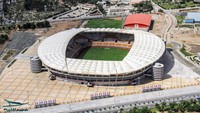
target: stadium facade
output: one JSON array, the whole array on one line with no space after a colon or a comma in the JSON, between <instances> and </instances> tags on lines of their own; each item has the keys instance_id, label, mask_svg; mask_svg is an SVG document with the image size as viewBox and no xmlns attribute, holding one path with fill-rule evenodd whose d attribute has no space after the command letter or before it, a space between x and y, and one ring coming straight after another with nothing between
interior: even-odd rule
<instances>
[{"instance_id":1,"label":"stadium facade","mask_svg":"<svg viewBox=\"0 0 200 113\"><path fill-rule=\"evenodd\" d=\"M149 70L151 70L153 65L161 58L165 51L165 45L162 39L151 33L143 31L135 30L116 29L104 28L93 29L89 28L80 28L78 29L72 29L60 32L49 37L42 42L39 46L38 51L38 55L42 62L45 67L54 75L64 80L68 80L83 84L92 83L96 85L119 85L130 84L134 83L139 84L140 79L145 78L144 73ZM117 61L95 60L77 59L76 57L81 50L89 46L114 47L129 49L129 52L122 61Z\"/></svg>"}]
</instances>

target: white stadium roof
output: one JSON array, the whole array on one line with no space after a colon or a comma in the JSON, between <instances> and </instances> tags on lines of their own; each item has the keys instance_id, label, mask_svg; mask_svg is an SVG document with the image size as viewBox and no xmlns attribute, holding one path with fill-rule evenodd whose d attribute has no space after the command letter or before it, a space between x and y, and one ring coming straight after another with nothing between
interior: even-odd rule
<instances>
[{"instance_id":1,"label":"white stadium roof","mask_svg":"<svg viewBox=\"0 0 200 113\"><path fill-rule=\"evenodd\" d=\"M78 29L74 29L63 31L49 37L43 41L40 45L38 49L38 54L43 63L47 66L51 68L59 71L72 73L77 74L102 75L110 75L127 74L141 69L157 61L163 54L165 50L165 46L163 40L151 33L137 30L111 29L109 28L96 29L84 28L80 28ZM65 53L68 43L76 34L80 33L81 32L106 32L121 33L134 34L134 42L129 52L125 58L121 61L113 61L93 60L78 59L72 58L66 58Z\"/></svg>"}]
</instances>

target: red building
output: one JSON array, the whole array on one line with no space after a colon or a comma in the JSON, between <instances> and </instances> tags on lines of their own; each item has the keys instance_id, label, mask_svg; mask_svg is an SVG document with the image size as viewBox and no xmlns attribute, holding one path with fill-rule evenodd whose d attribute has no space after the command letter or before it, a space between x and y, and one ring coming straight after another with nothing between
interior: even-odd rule
<instances>
[{"instance_id":1,"label":"red building","mask_svg":"<svg viewBox=\"0 0 200 113\"><path fill-rule=\"evenodd\" d=\"M131 29L129 28L143 29L147 29L148 30L150 26L152 18L150 15L146 14L131 14L133 15L128 15L124 23L124 28Z\"/></svg>"}]
</instances>

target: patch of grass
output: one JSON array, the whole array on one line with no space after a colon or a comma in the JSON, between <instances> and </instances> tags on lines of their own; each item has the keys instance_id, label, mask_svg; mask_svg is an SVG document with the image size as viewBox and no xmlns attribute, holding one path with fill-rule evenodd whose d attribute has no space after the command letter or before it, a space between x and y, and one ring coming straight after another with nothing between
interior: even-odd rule
<instances>
[{"instance_id":1,"label":"patch of grass","mask_svg":"<svg viewBox=\"0 0 200 113\"><path fill-rule=\"evenodd\" d=\"M173 44L169 43L166 45L166 47L171 48L173 47Z\"/></svg>"},{"instance_id":2,"label":"patch of grass","mask_svg":"<svg viewBox=\"0 0 200 113\"><path fill-rule=\"evenodd\" d=\"M2 59L3 60L8 60L11 56L15 54L16 51L14 50L9 50Z\"/></svg>"},{"instance_id":3,"label":"patch of grass","mask_svg":"<svg viewBox=\"0 0 200 113\"><path fill-rule=\"evenodd\" d=\"M200 24L195 24L195 27L200 27Z\"/></svg>"},{"instance_id":4,"label":"patch of grass","mask_svg":"<svg viewBox=\"0 0 200 113\"><path fill-rule=\"evenodd\" d=\"M183 46L180 50L185 56L191 56L194 55L188 52L187 51Z\"/></svg>"},{"instance_id":5,"label":"patch of grass","mask_svg":"<svg viewBox=\"0 0 200 113\"><path fill-rule=\"evenodd\" d=\"M186 18L183 16L176 16L176 17L178 24L182 24L184 19Z\"/></svg>"},{"instance_id":6,"label":"patch of grass","mask_svg":"<svg viewBox=\"0 0 200 113\"><path fill-rule=\"evenodd\" d=\"M114 48L98 47L91 47L93 48L88 48L84 50L80 56L80 58L84 59L97 60L108 60L115 61L119 61L123 60L123 59L127 54L129 51L129 50L118 48Z\"/></svg>"},{"instance_id":7,"label":"patch of grass","mask_svg":"<svg viewBox=\"0 0 200 113\"><path fill-rule=\"evenodd\" d=\"M154 107L155 108L151 108L151 110L153 113L158 111L158 109Z\"/></svg>"},{"instance_id":8,"label":"patch of grass","mask_svg":"<svg viewBox=\"0 0 200 113\"><path fill-rule=\"evenodd\" d=\"M94 20L89 20L85 27L90 28L121 28L122 26L122 21L120 20L104 19L92 19Z\"/></svg>"},{"instance_id":9,"label":"patch of grass","mask_svg":"<svg viewBox=\"0 0 200 113\"><path fill-rule=\"evenodd\" d=\"M192 25L177 25L180 27L193 28L195 27Z\"/></svg>"}]
</instances>

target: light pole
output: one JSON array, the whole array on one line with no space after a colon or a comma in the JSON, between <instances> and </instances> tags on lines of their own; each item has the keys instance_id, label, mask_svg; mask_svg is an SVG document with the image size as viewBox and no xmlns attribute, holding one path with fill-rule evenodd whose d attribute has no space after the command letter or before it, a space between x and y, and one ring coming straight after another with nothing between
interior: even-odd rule
<instances>
[{"instance_id":1,"label":"light pole","mask_svg":"<svg viewBox=\"0 0 200 113\"><path fill-rule=\"evenodd\" d=\"M27 91L28 97L28 103L29 101L29 91Z\"/></svg>"},{"instance_id":2,"label":"light pole","mask_svg":"<svg viewBox=\"0 0 200 113\"><path fill-rule=\"evenodd\" d=\"M69 87L70 89L69 88L70 99L69 108L71 111L71 86Z\"/></svg>"},{"instance_id":3,"label":"light pole","mask_svg":"<svg viewBox=\"0 0 200 113\"><path fill-rule=\"evenodd\" d=\"M37 85L37 89L39 89L38 84L38 76L36 74Z\"/></svg>"}]
</instances>

